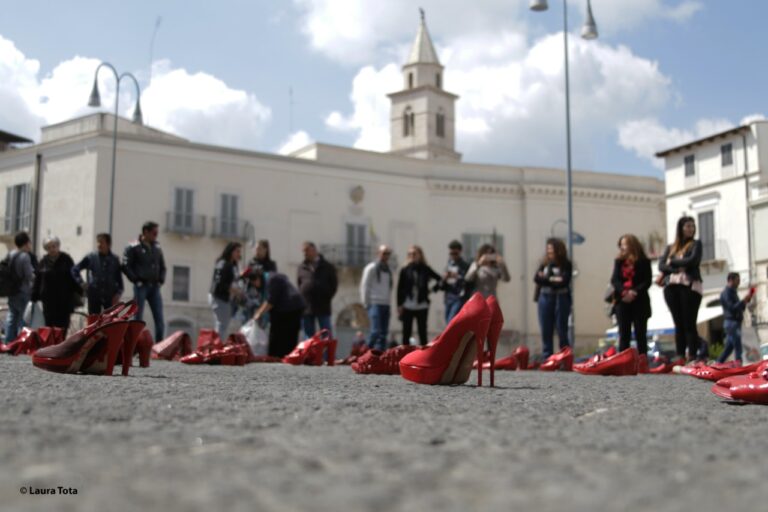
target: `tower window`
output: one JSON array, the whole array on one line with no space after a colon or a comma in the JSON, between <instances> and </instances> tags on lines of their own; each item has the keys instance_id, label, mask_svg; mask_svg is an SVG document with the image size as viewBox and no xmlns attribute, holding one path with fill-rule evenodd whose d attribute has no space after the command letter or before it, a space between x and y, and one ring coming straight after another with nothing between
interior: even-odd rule
<instances>
[{"instance_id":1,"label":"tower window","mask_svg":"<svg viewBox=\"0 0 768 512\"><path fill-rule=\"evenodd\" d=\"M408 136L413 135L415 126L415 116L410 107L406 107L403 117L403 136Z\"/></svg>"},{"instance_id":2,"label":"tower window","mask_svg":"<svg viewBox=\"0 0 768 512\"><path fill-rule=\"evenodd\" d=\"M412 89L414 84L413 74L412 72L408 74L408 88L411 89Z\"/></svg>"},{"instance_id":3,"label":"tower window","mask_svg":"<svg viewBox=\"0 0 768 512\"><path fill-rule=\"evenodd\" d=\"M436 76L436 87L441 90L442 86L441 74L437 73Z\"/></svg>"},{"instance_id":4,"label":"tower window","mask_svg":"<svg viewBox=\"0 0 768 512\"><path fill-rule=\"evenodd\" d=\"M436 133L438 137L445 138L445 115L441 108L436 117Z\"/></svg>"}]
</instances>

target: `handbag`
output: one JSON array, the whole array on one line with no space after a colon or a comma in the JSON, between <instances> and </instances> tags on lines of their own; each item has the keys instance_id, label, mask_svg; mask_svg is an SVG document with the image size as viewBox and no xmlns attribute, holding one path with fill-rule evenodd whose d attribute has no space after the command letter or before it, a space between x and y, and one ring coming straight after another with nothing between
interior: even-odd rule
<instances>
[{"instance_id":1,"label":"handbag","mask_svg":"<svg viewBox=\"0 0 768 512\"><path fill-rule=\"evenodd\" d=\"M676 285L691 286L691 281L689 277L686 273L682 272L678 272L676 273L670 274L669 279L669 285Z\"/></svg>"}]
</instances>

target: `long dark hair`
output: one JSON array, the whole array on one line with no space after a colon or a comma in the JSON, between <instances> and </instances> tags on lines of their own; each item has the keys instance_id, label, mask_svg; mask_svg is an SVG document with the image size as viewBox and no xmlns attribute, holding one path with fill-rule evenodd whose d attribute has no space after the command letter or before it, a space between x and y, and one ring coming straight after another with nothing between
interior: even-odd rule
<instances>
[{"instance_id":1,"label":"long dark hair","mask_svg":"<svg viewBox=\"0 0 768 512\"><path fill-rule=\"evenodd\" d=\"M475 261L479 263L481 257L487 254L495 254L496 250L494 246L486 243L480 246L477 251Z\"/></svg>"},{"instance_id":2,"label":"long dark hair","mask_svg":"<svg viewBox=\"0 0 768 512\"><path fill-rule=\"evenodd\" d=\"M546 241L545 247L551 245L552 245L555 255L555 259L554 263L558 266L561 266L569 262L567 251L565 244L561 239L552 237L554 238L548 238ZM546 266L550 262L547 256L546 251L542 260L542 265Z\"/></svg>"},{"instance_id":3,"label":"long dark hair","mask_svg":"<svg viewBox=\"0 0 768 512\"><path fill-rule=\"evenodd\" d=\"M671 249L670 254L681 254L687 251L693 243L695 237L696 231L694 231L694 236L690 240L686 240L683 231L684 227L687 222L694 222L694 227L696 226L694 217L684 216L678 220L676 228L676 237Z\"/></svg>"},{"instance_id":4,"label":"long dark hair","mask_svg":"<svg viewBox=\"0 0 768 512\"><path fill-rule=\"evenodd\" d=\"M266 250L265 255L262 261L267 262L271 261L271 251L269 241L266 239L260 239L257 244L257 247L261 246Z\"/></svg>"},{"instance_id":5,"label":"long dark hair","mask_svg":"<svg viewBox=\"0 0 768 512\"><path fill-rule=\"evenodd\" d=\"M237 249L242 248L242 244L238 242L229 242L226 246L221 254L217 260L223 260L227 262L231 262L233 254Z\"/></svg>"}]
</instances>

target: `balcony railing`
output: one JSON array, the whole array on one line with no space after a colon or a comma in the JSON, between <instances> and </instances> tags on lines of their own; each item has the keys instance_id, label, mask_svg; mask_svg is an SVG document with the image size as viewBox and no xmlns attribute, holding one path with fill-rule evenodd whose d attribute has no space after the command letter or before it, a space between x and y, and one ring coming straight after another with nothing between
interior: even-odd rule
<instances>
[{"instance_id":1,"label":"balcony railing","mask_svg":"<svg viewBox=\"0 0 768 512\"><path fill-rule=\"evenodd\" d=\"M189 214L181 212L168 211L166 215L165 231L187 236L204 236L206 231L206 217L203 215Z\"/></svg>"},{"instance_id":2,"label":"balcony railing","mask_svg":"<svg viewBox=\"0 0 768 512\"><path fill-rule=\"evenodd\" d=\"M326 260L337 266L359 268L363 267L368 263L373 260L374 257L371 251L371 247L367 245L321 244L320 251Z\"/></svg>"},{"instance_id":3,"label":"balcony railing","mask_svg":"<svg viewBox=\"0 0 768 512\"><path fill-rule=\"evenodd\" d=\"M0 223L0 235L5 236L12 236L21 231L29 231L31 228L32 213L24 213L24 214L2 217Z\"/></svg>"},{"instance_id":4,"label":"balcony railing","mask_svg":"<svg viewBox=\"0 0 768 512\"><path fill-rule=\"evenodd\" d=\"M218 238L245 241L252 240L255 236L254 229L252 224L246 220L234 218L212 217L211 222L211 237Z\"/></svg>"}]
</instances>

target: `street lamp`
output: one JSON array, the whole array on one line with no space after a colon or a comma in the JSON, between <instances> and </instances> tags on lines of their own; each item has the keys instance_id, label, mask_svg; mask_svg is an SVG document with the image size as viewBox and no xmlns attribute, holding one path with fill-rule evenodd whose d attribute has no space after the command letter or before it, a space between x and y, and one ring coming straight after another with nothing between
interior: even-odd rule
<instances>
[{"instance_id":1,"label":"street lamp","mask_svg":"<svg viewBox=\"0 0 768 512\"><path fill-rule=\"evenodd\" d=\"M566 170L567 182L567 196L568 252L572 260L574 256L573 251L574 240L573 221L572 161L571 139L569 63L568 40L568 23L567 0L563 0L563 28L565 72L566 138L567 166ZM589 41L598 37L597 27L592 13L591 2L587 0L587 17L581 32L581 37ZM544 11L548 9L547 0L531 0L529 6L532 11ZM571 320L569 331L569 336L571 343L575 344L575 313L572 299Z\"/></svg>"},{"instance_id":2,"label":"street lamp","mask_svg":"<svg viewBox=\"0 0 768 512\"><path fill-rule=\"evenodd\" d=\"M113 229L114 195L116 164L116 152L117 136L118 114L120 83L123 78L130 78L136 86L136 103L132 118L132 122L139 125L143 125L143 120L140 103L140 87L135 76L127 72L119 75L117 71L110 63L102 62L97 68L95 72L93 86L88 103L89 107L100 107L101 103L98 85L98 74L102 67L106 67L113 72L116 82L114 123L113 130L113 146L110 188L109 205L109 227L108 231L111 236Z\"/></svg>"}]
</instances>

